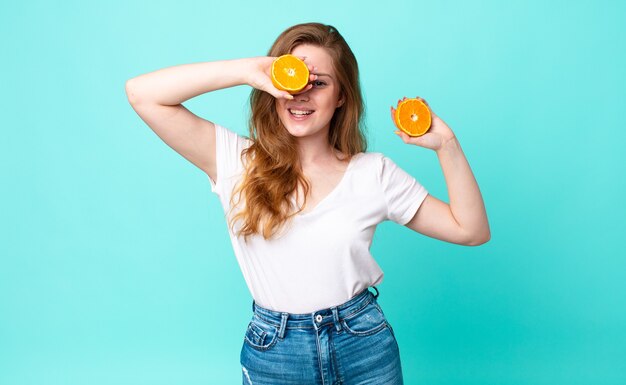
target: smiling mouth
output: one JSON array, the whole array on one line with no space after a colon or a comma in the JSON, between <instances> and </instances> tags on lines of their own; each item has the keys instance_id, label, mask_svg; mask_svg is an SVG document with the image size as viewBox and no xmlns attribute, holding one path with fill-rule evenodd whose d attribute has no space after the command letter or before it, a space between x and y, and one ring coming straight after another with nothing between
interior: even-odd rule
<instances>
[{"instance_id":1,"label":"smiling mouth","mask_svg":"<svg viewBox=\"0 0 626 385\"><path fill-rule=\"evenodd\" d=\"M304 110L288 109L288 110L291 115L298 116L305 116L313 114L316 111L312 110Z\"/></svg>"}]
</instances>

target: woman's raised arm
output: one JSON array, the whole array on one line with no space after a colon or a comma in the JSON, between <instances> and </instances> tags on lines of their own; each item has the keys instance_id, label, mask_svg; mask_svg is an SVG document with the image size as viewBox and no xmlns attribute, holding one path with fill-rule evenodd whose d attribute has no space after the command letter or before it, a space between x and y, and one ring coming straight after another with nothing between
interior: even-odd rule
<instances>
[{"instance_id":1,"label":"woman's raised arm","mask_svg":"<svg viewBox=\"0 0 626 385\"><path fill-rule=\"evenodd\" d=\"M410 137L400 130L396 132L404 142L428 148L436 151L446 182L450 203L448 204L432 196L428 195L414 216L406 225L410 229L431 237L454 243L466 245L480 245L490 240L490 231L484 203L476 180L458 141L450 128L431 109L432 125L429 132L419 137ZM392 120L395 109L391 108Z\"/></svg>"},{"instance_id":2,"label":"woman's raised arm","mask_svg":"<svg viewBox=\"0 0 626 385\"><path fill-rule=\"evenodd\" d=\"M255 57L242 59L186 64L165 68L130 79L126 83L126 93L131 106L146 124L171 148L202 170L214 180L217 180L215 154L215 128L213 123L194 114L182 105L183 102L201 94L225 88L246 84L270 93L276 97L293 98L287 92L278 90L273 86L269 77L269 70L274 57Z\"/></svg>"}]
</instances>

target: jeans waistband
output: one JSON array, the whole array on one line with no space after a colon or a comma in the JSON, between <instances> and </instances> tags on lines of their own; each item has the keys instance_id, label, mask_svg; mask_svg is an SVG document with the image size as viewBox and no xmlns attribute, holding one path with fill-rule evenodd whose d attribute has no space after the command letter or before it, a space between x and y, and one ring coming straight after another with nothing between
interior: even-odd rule
<instances>
[{"instance_id":1,"label":"jeans waistband","mask_svg":"<svg viewBox=\"0 0 626 385\"><path fill-rule=\"evenodd\" d=\"M327 324L334 323L338 331L341 330L340 319L348 318L363 308L378 297L379 293L378 289L374 286L371 287L377 292L374 294L367 288L346 302L342 304L328 308L319 310L309 313L301 313L301 314L276 311L264 308L256 304L254 300L252 302L252 308L255 316L267 323L276 326L280 331L280 336L282 339L285 329L292 328L313 328L318 329Z\"/></svg>"}]
</instances>

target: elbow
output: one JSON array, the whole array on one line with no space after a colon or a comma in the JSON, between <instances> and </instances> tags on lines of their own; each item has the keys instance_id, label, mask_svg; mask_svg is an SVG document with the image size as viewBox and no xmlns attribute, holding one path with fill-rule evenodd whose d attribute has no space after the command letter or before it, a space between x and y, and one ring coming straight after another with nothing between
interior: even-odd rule
<instances>
[{"instance_id":1,"label":"elbow","mask_svg":"<svg viewBox=\"0 0 626 385\"><path fill-rule=\"evenodd\" d=\"M137 94L133 85L134 84L133 79L130 79L126 81L125 86L125 90L128 100L131 105L135 104L139 101L138 100Z\"/></svg>"},{"instance_id":2,"label":"elbow","mask_svg":"<svg viewBox=\"0 0 626 385\"><path fill-rule=\"evenodd\" d=\"M486 243L491 239L491 235L488 227L486 230L479 233L474 234L470 237L467 240L464 244L464 245L469 246L478 246Z\"/></svg>"}]
</instances>

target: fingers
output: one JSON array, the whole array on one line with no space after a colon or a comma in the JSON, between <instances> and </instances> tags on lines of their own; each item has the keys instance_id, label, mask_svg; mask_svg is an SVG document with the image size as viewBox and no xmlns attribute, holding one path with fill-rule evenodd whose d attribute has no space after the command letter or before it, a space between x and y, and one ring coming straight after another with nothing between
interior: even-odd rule
<instances>
[{"instance_id":1,"label":"fingers","mask_svg":"<svg viewBox=\"0 0 626 385\"><path fill-rule=\"evenodd\" d=\"M419 100L426 104L428 106L429 106L427 101L421 97L420 96L416 96L415 99ZM398 104L409 98L406 97L406 96L401 99L398 100Z\"/></svg>"},{"instance_id":2,"label":"fingers","mask_svg":"<svg viewBox=\"0 0 626 385\"><path fill-rule=\"evenodd\" d=\"M393 132L400 137L404 143L408 144L412 144L424 147L426 143L425 140L424 136L414 137L412 137L400 130L397 130Z\"/></svg>"},{"instance_id":3,"label":"fingers","mask_svg":"<svg viewBox=\"0 0 626 385\"><path fill-rule=\"evenodd\" d=\"M306 64L309 70L309 72L314 72L316 69L316 67L310 64L306 63L307 56L296 56Z\"/></svg>"},{"instance_id":4,"label":"fingers","mask_svg":"<svg viewBox=\"0 0 626 385\"><path fill-rule=\"evenodd\" d=\"M426 100L421 97L417 96L416 95L415 99L422 101L429 109L432 115L435 116L437 115L432 111L432 110L430 106ZM408 99L406 96L401 99L398 99L397 105ZM395 116L395 110L392 106L391 108L392 112L392 118L396 117Z\"/></svg>"},{"instance_id":5,"label":"fingers","mask_svg":"<svg viewBox=\"0 0 626 385\"><path fill-rule=\"evenodd\" d=\"M277 99L284 99L291 100L295 97L287 92L278 91L278 89L276 93L271 93L271 95L275 97Z\"/></svg>"},{"instance_id":6,"label":"fingers","mask_svg":"<svg viewBox=\"0 0 626 385\"><path fill-rule=\"evenodd\" d=\"M274 87L270 91L266 91L269 93L277 99L285 99L290 100L294 99L294 96L288 92L280 90Z\"/></svg>"},{"instance_id":7,"label":"fingers","mask_svg":"<svg viewBox=\"0 0 626 385\"><path fill-rule=\"evenodd\" d=\"M411 137L407 134L400 130L397 130L393 132L399 136L401 140L405 143L409 143L411 139Z\"/></svg>"},{"instance_id":8,"label":"fingers","mask_svg":"<svg viewBox=\"0 0 626 385\"><path fill-rule=\"evenodd\" d=\"M269 84L264 87L260 88L259 88L273 96L274 98L279 99L285 99L290 100L294 99L294 96L288 92L277 88L271 84Z\"/></svg>"}]
</instances>

